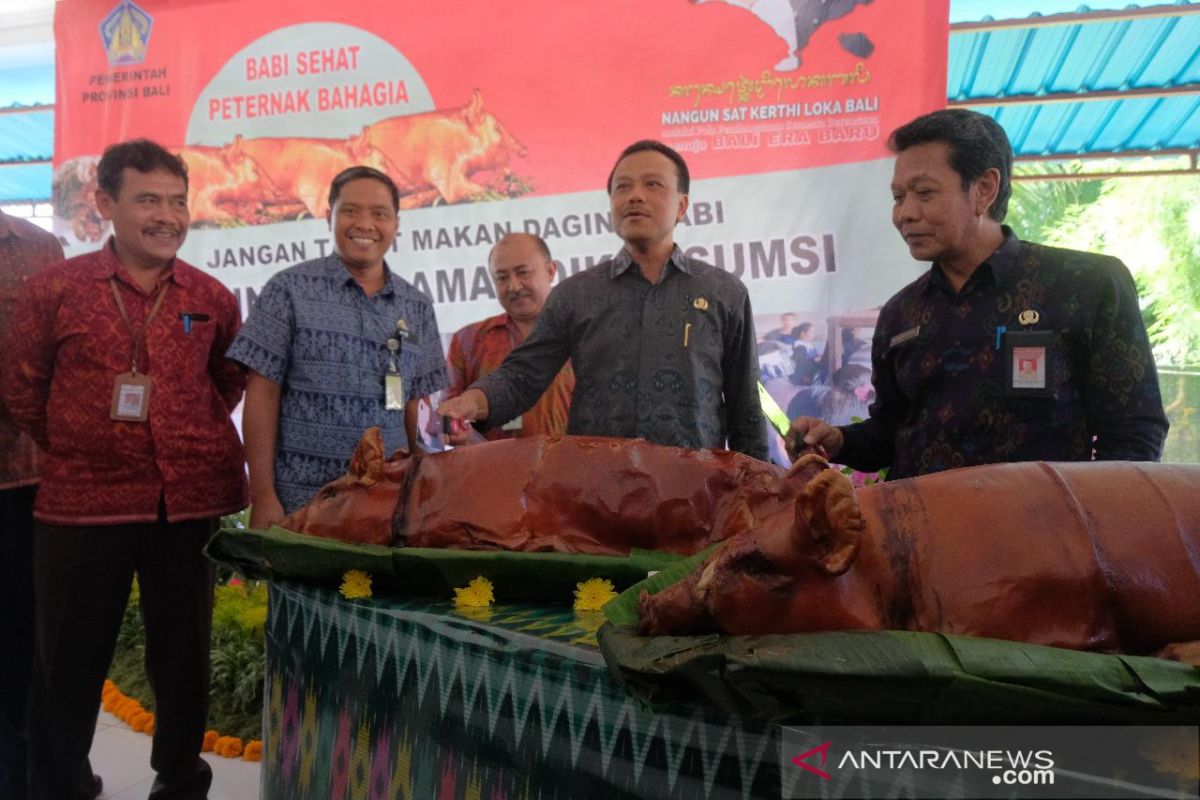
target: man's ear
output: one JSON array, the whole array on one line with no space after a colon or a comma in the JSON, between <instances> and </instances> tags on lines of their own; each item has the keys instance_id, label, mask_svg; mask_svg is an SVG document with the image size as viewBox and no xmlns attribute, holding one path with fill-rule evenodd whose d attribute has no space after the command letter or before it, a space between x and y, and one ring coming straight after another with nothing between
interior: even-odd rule
<instances>
[{"instance_id":1,"label":"man's ear","mask_svg":"<svg viewBox=\"0 0 1200 800\"><path fill-rule=\"evenodd\" d=\"M689 204L689 198L687 194L682 194L680 197L680 201L676 219L677 223L681 221L686 214Z\"/></svg>"},{"instance_id":2,"label":"man's ear","mask_svg":"<svg viewBox=\"0 0 1200 800\"><path fill-rule=\"evenodd\" d=\"M797 542L798 546L813 548L811 560L827 574L839 575L848 570L856 558L864 525L852 485L846 476L832 469L828 469L821 472L805 486L797 500L797 532L801 530L801 522L807 522L809 542Z\"/></svg>"},{"instance_id":3,"label":"man's ear","mask_svg":"<svg viewBox=\"0 0 1200 800\"><path fill-rule=\"evenodd\" d=\"M94 195L96 207L102 218L111 221L112 219L112 210L115 204L115 199L110 196L107 191L100 189L96 189Z\"/></svg>"},{"instance_id":4,"label":"man's ear","mask_svg":"<svg viewBox=\"0 0 1200 800\"><path fill-rule=\"evenodd\" d=\"M988 169L973 182L971 187L973 195L974 209L977 216L986 216L997 199L1000 183L1000 173L998 169L993 167Z\"/></svg>"},{"instance_id":5,"label":"man's ear","mask_svg":"<svg viewBox=\"0 0 1200 800\"><path fill-rule=\"evenodd\" d=\"M348 471L362 483L369 486L379 481L383 475L384 467L384 447L381 430L378 426L367 429L364 433L350 462Z\"/></svg>"}]
</instances>

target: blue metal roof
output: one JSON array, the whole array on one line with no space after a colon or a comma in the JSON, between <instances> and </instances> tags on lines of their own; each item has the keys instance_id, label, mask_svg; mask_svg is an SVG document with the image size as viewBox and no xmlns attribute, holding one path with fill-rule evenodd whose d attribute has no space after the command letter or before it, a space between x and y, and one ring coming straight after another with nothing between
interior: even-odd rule
<instances>
[{"instance_id":1,"label":"blue metal roof","mask_svg":"<svg viewBox=\"0 0 1200 800\"><path fill-rule=\"evenodd\" d=\"M1200 150L1200 4L1180 0L1170 5L1097 11L1083 7L1072 13L1004 21L984 20L956 24L950 37L948 69L948 103L969 106L992 116L1004 126L1019 158Z\"/></svg>"},{"instance_id":2,"label":"blue metal roof","mask_svg":"<svg viewBox=\"0 0 1200 800\"><path fill-rule=\"evenodd\" d=\"M8 203L29 202L49 202L52 177L51 165L47 162L35 164L0 164L0 202Z\"/></svg>"},{"instance_id":3,"label":"blue metal roof","mask_svg":"<svg viewBox=\"0 0 1200 800\"><path fill-rule=\"evenodd\" d=\"M1191 154L1193 170L1200 147L1200 0L1134 5L1116 0L1095 0L1092 7L1076 5L1077 0L951 0L947 96L949 104L969 106L996 118L1008 133L1018 158L1039 158L1182 152ZM53 146L53 110L14 113L4 106L54 104L54 67L44 55L0 68L0 202L49 199L50 166L23 162L50 160ZM52 43L42 48L52 54Z\"/></svg>"}]
</instances>

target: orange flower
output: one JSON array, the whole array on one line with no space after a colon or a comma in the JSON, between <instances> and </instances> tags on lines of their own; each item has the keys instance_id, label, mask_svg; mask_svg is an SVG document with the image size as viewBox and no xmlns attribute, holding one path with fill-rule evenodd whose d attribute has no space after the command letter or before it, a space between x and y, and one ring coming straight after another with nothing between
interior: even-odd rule
<instances>
[{"instance_id":1,"label":"orange flower","mask_svg":"<svg viewBox=\"0 0 1200 800\"><path fill-rule=\"evenodd\" d=\"M243 760L255 762L261 761L262 751L262 740L252 740L246 744L242 756Z\"/></svg>"},{"instance_id":2,"label":"orange flower","mask_svg":"<svg viewBox=\"0 0 1200 800\"><path fill-rule=\"evenodd\" d=\"M237 737L227 736L223 736L218 738L213 750L214 754L230 758L235 758L241 755L243 749L243 745L241 739Z\"/></svg>"},{"instance_id":3,"label":"orange flower","mask_svg":"<svg viewBox=\"0 0 1200 800\"><path fill-rule=\"evenodd\" d=\"M220 736L218 732L214 730L209 730L205 732L202 745L202 752L213 752L216 744Z\"/></svg>"},{"instance_id":4,"label":"orange flower","mask_svg":"<svg viewBox=\"0 0 1200 800\"><path fill-rule=\"evenodd\" d=\"M153 715L143 710L133 715L129 722L130 726L134 731L141 732L149 732L148 729L153 723Z\"/></svg>"}]
</instances>

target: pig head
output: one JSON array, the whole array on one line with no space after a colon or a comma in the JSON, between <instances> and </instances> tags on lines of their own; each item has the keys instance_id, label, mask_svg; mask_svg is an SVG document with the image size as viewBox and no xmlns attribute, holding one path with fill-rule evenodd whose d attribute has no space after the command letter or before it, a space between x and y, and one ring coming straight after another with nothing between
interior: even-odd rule
<instances>
[{"instance_id":1,"label":"pig head","mask_svg":"<svg viewBox=\"0 0 1200 800\"><path fill-rule=\"evenodd\" d=\"M430 205L439 198L447 203L479 200L488 190L471 179L474 173L505 168L513 155L524 157L526 149L494 115L484 109L481 93L476 88L470 101L460 109L441 110L385 119L363 128L367 141L385 154L395 168L391 175L405 196L401 202L402 209Z\"/></svg>"},{"instance_id":2,"label":"pig head","mask_svg":"<svg viewBox=\"0 0 1200 800\"><path fill-rule=\"evenodd\" d=\"M367 431L347 474L328 485L304 508L281 523L291 530L353 541L391 542L395 546L495 549L622 555L638 548L690 554L742 530L791 523L796 493L805 480L773 465L730 451L695 451L632 440L599 437L539 436L491 442L441 453L398 454L385 462L376 431Z\"/></svg>"},{"instance_id":3,"label":"pig head","mask_svg":"<svg viewBox=\"0 0 1200 800\"><path fill-rule=\"evenodd\" d=\"M689 577L654 596L639 597L640 630L648 635L707 631L754 635L832 630L887 629L930 631L1023 641L1076 649L1152 653L1167 645L1200 640L1200 466L1120 462L1046 464L1041 462L980 466L861 488L856 494L845 477L830 470L819 470L800 493L794 527L749 530L729 540Z\"/></svg>"},{"instance_id":4,"label":"pig head","mask_svg":"<svg viewBox=\"0 0 1200 800\"><path fill-rule=\"evenodd\" d=\"M392 518L405 486L409 471L416 457L402 450L385 460L383 439L379 428L371 428L364 435L351 459L347 473L326 485L303 507L282 520L281 527L310 535L355 543L390 545L392 538Z\"/></svg>"}]
</instances>

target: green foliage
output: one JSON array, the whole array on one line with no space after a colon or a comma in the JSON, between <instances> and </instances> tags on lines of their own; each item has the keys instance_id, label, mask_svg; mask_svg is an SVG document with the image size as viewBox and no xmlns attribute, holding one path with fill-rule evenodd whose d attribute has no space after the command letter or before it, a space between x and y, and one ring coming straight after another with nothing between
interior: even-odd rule
<instances>
[{"instance_id":1,"label":"green foliage","mask_svg":"<svg viewBox=\"0 0 1200 800\"><path fill-rule=\"evenodd\" d=\"M1016 183L1008 221L1024 239L1117 256L1129 267L1135 279L1160 376L1165 407L1172 426L1164 453L1164 461L1200 462L1200 416L1197 412L1197 400L1200 396L1200 176L1184 174L1176 176L1110 178L1102 181L1037 181ZM1065 170L1061 167L1042 167L1035 170L1023 167L1021 172Z\"/></svg>"},{"instance_id":2,"label":"green foliage","mask_svg":"<svg viewBox=\"0 0 1200 800\"><path fill-rule=\"evenodd\" d=\"M1015 228L1021 237L1029 241L1069 246L1058 240L1063 229L1072 227L1084 208L1098 199L1103 187L1103 180L1046 180L1015 183L1010 201L1007 222ZM1077 163L1069 166L1041 164L1022 166L1020 174L1079 174L1082 166Z\"/></svg>"},{"instance_id":3,"label":"green foliage","mask_svg":"<svg viewBox=\"0 0 1200 800\"><path fill-rule=\"evenodd\" d=\"M261 715L265 666L262 637L235 625L214 631L212 646L210 684L210 726L224 734L248 739L261 738Z\"/></svg>"},{"instance_id":4,"label":"green foliage","mask_svg":"<svg viewBox=\"0 0 1200 800\"><path fill-rule=\"evenodd\" d=\"M1021 182L1015 186L1009 221L1024 239L1108 254L1122 259L1136 278L1157 363L1182 367L1200 365L1200 178L1192 174L1176 177L1118 178L1101 181L1047 181Z\"/></svg>"}]
</instances>

